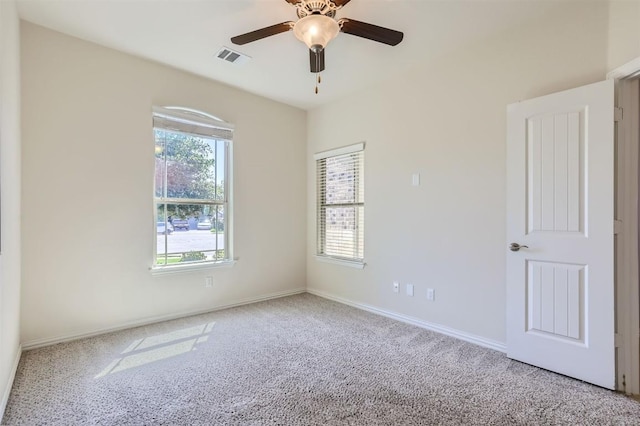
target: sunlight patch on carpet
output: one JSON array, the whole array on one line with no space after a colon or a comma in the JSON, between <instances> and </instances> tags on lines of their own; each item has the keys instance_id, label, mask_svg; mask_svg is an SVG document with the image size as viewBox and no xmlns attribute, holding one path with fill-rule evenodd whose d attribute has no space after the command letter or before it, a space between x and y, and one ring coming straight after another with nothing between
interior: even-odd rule
<instances>
[{"instance_id":1,"label":"sunlight patch on carpet","mask_svg":"<svg viewBox=\"0 0 640 426\"><path fill-rule=\"evenodd\" d=\"M134 368L140 367L151 363L181 355L196 350L196 345L204 343L208 340L210 334L216 322L210 322L166 333L135 340L121 353L122 357L117 357L93 379L99 379L107 375Z\"/></svg>"}]
</instances>

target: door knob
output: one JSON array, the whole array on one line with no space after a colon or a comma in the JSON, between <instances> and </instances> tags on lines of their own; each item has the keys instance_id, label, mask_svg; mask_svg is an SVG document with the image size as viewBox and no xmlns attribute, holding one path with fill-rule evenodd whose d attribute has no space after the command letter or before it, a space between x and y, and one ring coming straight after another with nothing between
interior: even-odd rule
<instances>
[{"instance_id":1,"label":"door knob","mask_svg":"<svg viewBox=\"0 0 640 426\"><path fill-rule=\"evenodd\" d=\"M528 246L524 245L520 245L517 243L511 243L509 247L510 250L516 252L520 250L522 248L528 248Z\"/></svg>"}]
</instances>

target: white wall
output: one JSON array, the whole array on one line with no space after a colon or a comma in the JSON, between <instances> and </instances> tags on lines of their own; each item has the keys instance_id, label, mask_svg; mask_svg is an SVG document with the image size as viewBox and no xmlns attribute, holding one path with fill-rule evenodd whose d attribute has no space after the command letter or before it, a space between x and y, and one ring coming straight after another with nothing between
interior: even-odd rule
<instances>
[{"instance_id":1,"label":"white wall","mask_svg":"<svg viewBox=\"0 0 640 426\"><path fill-rule=\"evenodd\" d=\"M0 280L0 423L9 394L20 346L20 175L20 82L19 21L14 0L0 2L0 207L1 229Z\"/></svg>"},{"instance_id":2,"label":"white wall","mask_svg":"<svg viewBox=\"0 0 640 426\"><path fill-rule=\"evenodd\" d=\"M208 309L248 299L305 288L306 196L306 112L217 83L23 22L22 28L23 148L23 273L22 340L24 344L103 329L160 316ZM233 268L152 277L149 271L155 239L152 198L154 158L150 116L152 105L180 105L208 112L236 125L234 145L235 233L235 256L240 259ZM213 275L215 288L205 289L203 277Z\"/></svg>"},{"instance_id":3,"label":"white wall","mask_svg":"<svg viewBox=\"0 0 640 426\"><path fill-rule=\"evenodd\" d=\"M451 327L497 341L504 341L504 214L505 104L598 80L606 71L639 55L637 19L638 1L559 3L558 13L440 59L437 64L413 69L400 81L388 82L311 112L305 128L305 112L179 71L23 23L23 193L24 235L22 341L28 343L108 328L155 317L205 309L255 297L303 288L307 279L310 288ZM152 104L179 104L204 110L236 124L236 255L241 259L234 268L174 276L151 276L147 271L153 239L150 191L153 166L149 128L149 110ZM363 272L315 262L312 256L315 249L315 171L311 153L363 140L367 141L367 267ZM390 282L396 279L417 285L414 299L390 294ZM427 286L435 288L437 303L426 303L422 297ZM420 171L424 185L410 188L410 174ZM204 289L203 276L213 274L217 282L213 289ZM304 258L305 237L308 256Z\"/></svg>"},{"instance_id":4,"label":"white wall","mask_svg":"<svg viewBox=\"0 0 640 426\"><path fill-rule=\"evenodd\" d=\"M609 4L609 41L608 64L608 70L612 70L630 61L640 57L640 1L636 0L611 0Z\"/></svg>"},{"instance_id":5,"label":"white wall","mask_svg":"<svg viewBox=\"0 0 640 426\"><path fill-rule=\"evenodd\" d=\"M489 40L479 40L467 48L410 71L403 78L382 84L310 112L308 122L308 229L307 284L309 289L450 328L500 344L505 341L505 260L507 244L505 230L506 104L605 79L607 63L608 3L559 2L557 13L512 30ZM312 153L365 140L365 270L359 270L315 261L315 168ZM392 293L393 280L416 285L414 298ZM411 187L411 173L421 173L422 186ZM426 301L427 287L435 288L436 302Z\"/></svg>"}]
</instances>

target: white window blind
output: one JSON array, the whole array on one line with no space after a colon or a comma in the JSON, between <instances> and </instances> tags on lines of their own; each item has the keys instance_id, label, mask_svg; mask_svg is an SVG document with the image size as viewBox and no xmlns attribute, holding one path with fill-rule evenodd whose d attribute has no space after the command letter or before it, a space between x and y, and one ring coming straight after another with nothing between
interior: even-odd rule
<instances>
[{"instance_id":1,"label":"white window blind","mask_svg":"<svg viewBox=\"0 0 640 426\"><path fill-rule=\"evenodd\" d=\"M318 234L317 255L339 259L362 262L364 258L364 181L363 177L364 157L364 144L359 144L316 155L317 177L317 228Z\"/></svg>"},{"instance_id":2,"label":"white window blind","mask_svg":"<svg viewBox=\"0 0 640 426\"><path fill-rule=\"evenodd\" d=\"M210 137L220 140L233 141L233 125L225 122L207 114L183 108L163 107L153 107L153 127L199 136Z\"/></svg>"}]
</instances>

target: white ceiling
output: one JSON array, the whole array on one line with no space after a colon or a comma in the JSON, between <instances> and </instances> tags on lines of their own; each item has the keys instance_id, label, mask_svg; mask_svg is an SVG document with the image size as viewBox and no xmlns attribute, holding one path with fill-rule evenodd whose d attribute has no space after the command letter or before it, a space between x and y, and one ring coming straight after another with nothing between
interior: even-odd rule
<instances>
[{"instance_id":1,"label":"white ceiling","mask_svg":"<svg viewBox=\"0 0 640 426\"><path fill-rule=\"evenodd\" d=\"M521 24L526 20L552 12L555 2L535 0L353 0L337 13L337 18L346 17L402 31L406 35L400 45L392 47L342 33L328 45L326 52L326 69L323 73L319 95L314 94L314 75L309 72L308 50L290 31L242 46L235 46L229 41L230 37L288 20L296 20L295 8L283 0L18 0L18 10L22 19L71 35L210 78L272 99L305 109L310 109L364 88L384 79L400 78L407 68L427 63L464 45ZM228 46L251 57L251 61L242 65L235 65L218 59L214 56L221 46Z\"/></svg>"}]
</instances>

